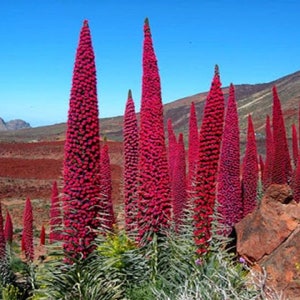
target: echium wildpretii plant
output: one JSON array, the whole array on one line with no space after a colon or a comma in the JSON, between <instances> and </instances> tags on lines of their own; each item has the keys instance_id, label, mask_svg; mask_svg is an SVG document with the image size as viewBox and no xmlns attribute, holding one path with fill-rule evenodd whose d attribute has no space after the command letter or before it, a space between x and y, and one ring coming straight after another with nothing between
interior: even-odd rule
<instances>
[{"instance_id":1,"label":"echium wildpretii plant","mask_svg":"<svg viewBox=\"0 0 300 300\"><path fill-rule=\"evenodd\" d=\"M187 186L186 171L185 150L183 136L182 132L179 135L178 144L177 142L173 151L176 150L175 152L174 167L172 185L172 189L173 197L172 201L173 205L173 218L175 226L177 232L180 224L184 221L184 212L186 208L187 202Z\"/></svg>"},{"instance_id":2,"label":"echium wildpretii plant","mask_svg":"<svg viewBox=\"0 0 300 300\"><path fill-rule=\"evenodd\" d=\"M273 170L274 150L273 134L272 132L270 119L269 115L267 115L266 120L266 124L265 128L266 132L265 146L266 152L265 163L262 178L263 189L265 190L270 186L272 182Z\"/></svg>"},{"instance_id":3,"label":"echium wildpretii plant","mask_svg":"<svg viewBox=\"0 0 300 300\"><path fill-rule=\"evenodd\" d=\"M27 197L25 204L23 215L23 223L22 242L24 247L25 255L26 259L30 262L32 262L34 258L34 254L33 233L33 214L31 201L29 197Z\"/></svg>"},{"instance_id":4,"label":"echium wildpretii plant","mask_svg":"<svg viewBox=\"0 0 300 300\"><path fill-rule=\"evenodd\" d=\"M298 203L300 202L300 160L298 156L297 165L294 174L292 189L293 191L293 196L294 200Z\"/></svg>"},{"instance_id":5,"label":"echium wildpretii plant","mask_svg":"<svg viewBox=\"0 0 300 300\"><path fill-rule=\"evenodd\" d=\"M148 19L146 19L144 25L143 62L142 93L140 116L139 155L139 173L138 177L139 211L139 238L141 239L145 234L159 232L164 228L169 227L171 216L171 195L169 173L164 131L163 108L161 96L161 88L156 56L153 47L152 39Z\"/></svg>"},{"instance_id":6,"label":"echium wildpretii plant","mask_svg":"<svg viewBox=\"0 0 300 300\"><path fill-rule=\"evenodd\" d=\"M1 261L3 257L4 259L6 255L6 244L4 231L3 224L2 208L1 201L0 204L0 259Z\"/></svg>"},{"instance_id":7,"label":"echium wildpretii plant","mask_svg":"<svg viewBox=\"0 0 300 300\"><path fill-rule=\"evenodd\" d=\"M175 164L176 154L177 142L175 133L173 127L172 120L170 119L169 118L167 122L168 140L168 154L169 172L170 176L171 188L172 190L173 184L173 174L175 170L174 166Z\"/></svg>"},{"instance_id":8,"label":"echium wildpretii plant","mask_svg":"<svg viewBox=\"0 0 300 300\"><path fill-rule=\"evenodd\" d=\"M232 228L242 217L242 199L240 173L240 154L239 123L238 119L237 106L235 98L234 86L231 83L229 91L229 96L226 113L224 127L221 150L219 167L218 180L217 195L218 207L217 209L220 217L220 221L228 231L223 234L229 234Z\"/></svg>"},{"instance_id":9,"label":"echium wildpretii plant","mask_svg":"<svg viewBox=\"0 0 300 300\"><path fill-rule=\"evenodd\" d=\"M195 242L198 248L197 252L200 254L205 253L207 249L211 235L211 223L213 218L216 196L216 186L220 153L220 149L223 131L224 115L224 97L222 92L218 65L216 66L214 76L204 109L204 113L200 130L199 141L199 150L193 185L192 197L194 198L194 220L195 224L194 237Z\"/></svg>"},{"instance_id":10,"label":"echium wildpretii plant","mask_svg":"<svg viewBox=\"0 0 300 300\"><path fill-rule=\"evenodd\" d=\"M6 246L5 233L3 225L2 206L0 200L0 291L9 285L14 284L15 284L15 276L11 269L10 264L10 251L7 251ZM0 298L1 300L1 296L0 294Z\"/></svg>"},{"instance_id":11,"label":"echium wildpretii plant","mask_svg":"<svg viewBox=\"0 0 300 300\"><path fill-rule=\"evenodd\" d=\"M256 141L254 128L252 120L251 115L248 115L248 121L247 142L245 154L243 159L242 172L242 190L243 212L242 217L244 217L255 209L257 205L257 199L258 177L258 161Z\"/></svg>"},{"instance_id":12,"label":"echium wildpretii plant","mask_svg":"<svg viewBox=\"0 0 300 300\"><path fill-rule=\"evenodd\" d=\"M138 186L137 178L138 174L138 126L134 103L131 90L129 90L125 109L124 120L123 132L124 158L124 190L125 226L126 230L129 235L136 235L138 227L137 215L138 211L138 196L137 192Z\"/></svg>"},{"instance_id":13,"label":"echium wildpretii plant","mask_svg":"<svg viewBox=\"0 0 300 300\"><path fill-rule=\"evenodd\" d=\"M115 218L114 213L112 198L112 183L111 170L109 153L108 151L109 149L107 144L104 144L101 150L101 162L100 169L101 173L100 177L101 195L101 203L100 207L101 211L100 213L101 223L101 227L106 231L112 231L113 227L116 222Z\"/></svg>"},{"instance_id":14,"label":"echium wildpretii plant","mask_svg":"<svg viewBox=\"0 0 300 300\"><path fill-rule=\"evenodd\" d=\"M274 141L273 139L274 149L274 156L272 172L272 183L281 184L286 184L290 182L292 170L289 151L288 146L286 134L285 124L282 111L281 106L280 100L277 92L276 85L273 88L273 113L272 117L273 133Z\"/></svg>"},{"instance_id":15,"label":"echium wildpretii plant","mask_svg":"<svg viewBox=\"0 0 300 300\"><path fill-rule=\"evenodd\" d=\"M11 244L13 240L13 225L12 221L11 216L8 210L7 210L5 222L4 232L5 238L7 244L11 245Z\"/></svg>"},{"instance_id":16,"label":"echium wildpretii plant","mask_svg":"<svg viewBox=\"0 0 300 300\"><path fill-rule=\"evenodd\" d=\"M197 161L199 149L199 140L198 131L197 118L195 104L196 103L192 102L190 108L189 124L188 145L188 174L187 178L188 182L187 184L189 192L191 190L193 175L194 177L196 163Z\"/></svg>"},{"instance_id":17,"label":"echium wildpretii plant","mask_svg":"<svg viewBox=\"0 0 300 300\"><path fill-rule=\"evenodd\" d=\"M50 210L50 225L49 242L52 243L56 242L61 241L62 221L62 216L61 207L58 189L56 180L54 181L52 185L51 203Z\"/></svg>"},{"instance_id":18,"label":"echium wildpretii plant","mask_svg":"<svg viewBox=\"0 0 300 300\"><path fill-rule=\"evenodd\" d=\"M298 139L297 128L295 124L292 124L292 152L293 156L294 168L298 167L297 166L297 162L299 154L299 148Z\"/></svg>"},{"instance_id":19,"label":"echium wildpretii plant","mask_svg":"<svg viewBox=\"0 0 300 300\"><path fill-rule=\"evenodd\" d=\"M95 247L93 243L100 225L99 218L100 196L101 191L100 182L100 146L99 125L98 102L97 97L95 60L90 31L87 20L85 20L81 29L73 73L72 85L70 97L66 137L64 152L63 189L64 231L64 242L63 247L69 256L78 257L85 257L92 252Z\"/></svg>"}]
</instances>

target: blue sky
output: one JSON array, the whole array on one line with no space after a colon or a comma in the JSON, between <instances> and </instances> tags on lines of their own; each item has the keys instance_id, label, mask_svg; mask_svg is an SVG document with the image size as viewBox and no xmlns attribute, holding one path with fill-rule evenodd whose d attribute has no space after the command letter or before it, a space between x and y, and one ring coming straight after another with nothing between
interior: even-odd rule
<instances>
[{"instance_id":1,"label":"blue sky","mask_svg":"<svg viewBox=\"0 0 300 300\"><path fill-rule=\"evenodd\" d=\"M49 125L66 121L74 60L80 30L84 19L89 20L96 60L98 84L98 96L100 117L109 117L123 114L128 90L132 89L137 110L139 110L141 91L141 62L143 35L143 25L145 17L149 17L153 40L161 76L163 103L208 90L212 79L215 64L219 65L223 87L231 84L268 82L299 70L300 66L300 32L299 28L300 4L299 0L254 0L250 1L238 0L53 0L20 0L8 1L2 0L0 6L0 36L1 40L0 55L0 116L6 121L20 117L34 126Z\"/></svg>"}]
</instances>

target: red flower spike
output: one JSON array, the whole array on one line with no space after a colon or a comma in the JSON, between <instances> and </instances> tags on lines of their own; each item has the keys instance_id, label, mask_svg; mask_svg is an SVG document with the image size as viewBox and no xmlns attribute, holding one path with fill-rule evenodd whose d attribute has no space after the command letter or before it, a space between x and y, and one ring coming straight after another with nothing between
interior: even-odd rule
<instances>
[{"instance_id":1,"label":"red flower spike","mask_svg":"<svg viewBox=\"0 0 300 300\"><path fill-rule=\"evenodd\" d=\"M61 234L62 220L60 202L58 190L56 181L54 181L52 187L51 203L50 212L50 230L49 237L50 243L53 243L61 240Z\"/></svg>"},{"instance_id":2,"label":"red flower spike","mask_svg":"<svg viewBox=\"0 0 300 300\"><path fill-rule=\"evenodd\" d=\"M25 204L25 206L23 216L23 224L22 245L22 249L24 248L26 259L30 261L33 261L34 257L33 234L33 215L31 202L29 198L27 198Z\"/></svg>"},{"instance_id":3,"label":"red flower spike","mask_svg":"<svg viewBox=\"0 0 300 300\"><path fill-rule=\"evenodd\" d=\"M176 153L177 142L173 127L172 120L170 119L169 118L167 122L168 138L168 154L169 170L171 186L172 186L173 178L174 168Z\"/></svg>"},{"instance_id":4,"label":"red flower spike","mask_svg":"<svg viewBox=\"0 0 300 300\"><path fill-rule=\"evenodd\" d=\"M69 106L66 139L64 150L63 190L64 226L64 249L70 256L84 258L94 250L95 246L90 245L96 237L100 222L98 217L98 209L101 205L99 202L99 195L101 194L100 183L100 146L99 123L96 78L96 71L94 54L88 22L84 21L80 34L73 73L73 78Z\"/></svg>"},{"instance_id":5,"label":"red flower spike","mask_svg":"<svg viewBox=\"0 0 300 300\"><path fill-rule=\"evenodd\" d=\"M294 178L293 191L293 196L294 200L298 203L300 202L300 160L298 157L297 162L297 166L295 172Z\"/></svg>"},{"instance_id":6,"label":"red flower spike","mask_svg":"<svg viewBox=\"0 0 300 300\"><path fill-rule=\"evenodd\" d=\"M108 230L113 231L113 226L116 222L114 215L113 205L112 200L112 182L111 171L110 160L108 150L108 146L106 143L101 150L101 162L100 166L101 178L100 182L101 190L101 206L99 216L102 221L102 226L104 230Z\"/></svg>"},{"instance_id":7,"label":"red flower spike","mask_svg":"<svg viewBox=\"0 0 300 300\"><path fill-rule=\"evenodd\" d=\"M193 177L195 172L195 168L198 156L199 148L199 142L198 129L196 111L194 102L192 102L190 108L189 126L188 147L188 188L189 192L191 190L192 180Z\"/></svg>"},{"instance_id":8,"label":"red flower spike","mask_svg":"<svg viewBox=\"0 0 300 300\"><path fill-rule=\"evenodd\" d=\"M194 238L195 242L198 247L197 252L201 254L206 252L211 234L211 224L213 217L216 195L216 181L217 177L221 142L223 130L224 116L224 98L221 85L218 66L216 66L211 88L206 101L202 123L200 130L199 141L199 151L193 186L194 208L194 217L195 225Z\"/></svg>"},{"instance_id":9,"label":"red flower spike","mask_svg":"<svg viewBox=\"0 0 300 300\"><path fill-rule=\"evenodd\" d=\"M13 239L13 225L11 217L9 211L7 211L6 216L4 232L6 242L10 244L12 243Z\"/></svg>"},{"instance_id":10,"label":"red flower spike","mask_svg":"<svg viewBox=\"0 0 300 300\"><path fill-rule=\"evenodd\" d=\"M273 167L274 153L274 147L272 130L271 129L270 118L268 115L266 118L266 127L265 125L266 131L266 152L265 165L262 178L263 186L264 190L266 190L272 182Z\"/></svg>"},{"instance_id":11,"label":"red flower spike","mask_svg":"<svg viewBox=\"0 0 300 300\"><path fill-rule=\"evenodd\" d=\"M186 207L187 196L186 187L186 169L185 154L185 150L183 138L183 134L180 132L178 144L176 143L174 151L176 149L174 161L174 168L172 185L173 197L173 216L176 229L178 229L178 226L181 224L184 217L184 210Z\"/></svg>"},{"instance_id":12,"label":"red flower spike","mask_svg":"<svg viewBox=\"0 0 300 300\"><path fill-rule=\"evenodd\" d=\"M158 232L162 229L170 226L171 212L171 197L169 171L168 165L164 131L163 108L161 96L161 88L156 56L153 47L152 39L148 20L145 20L144 29L143 58L143 67L142 94L140 118L139 157L139 188L138 192L139 198L139 236L140 240L146 233L150 233Z\"/></svg>"},{"instance_id":13,"label":"red flower spike","mask_svg":"<svg viewBox=\"0 0 300 300\"><path fill-rule=\"evenodd\" d=\"M1 200L0 203L0 262L6 259L6 247L5 236L4 232L3 223L2 211Z\"/></svg>"},{"instance_id":14,"label":"red flower spike","mask_svg":"<svg viewBox=\"0 0 300 300\"><path fill-rule=\"evenodd\" d=\"M43 224L41 229L40 236L40 245L45 245L46 235L45 228Z\"/></svg>"},{"instance_id":15,"label":"red flower spike","mask_svg":"<svg viewBox=\"0 0 300 300\"><path fill-rule=\"evenodd\" d=\"M248 118L248 122L247 141L246 150L243 161L242 178L242 184L243 206L243 217L252 212L256 208L257 204L257 198L258 176L258 159L256 143L255 137L255 133L251 116L249 114Z\"/></svg>"},{"instance_id":16,"label":"red flower spike","mask_svg":"<svg viewBox=\"0 0 300 300\"><path fill-rule=\"evenodd\" d=\"M222 142L219 167L217 195L218 205L218 211L221 218L220 222L225 225L229 230L225 229L224 234L229 235L233 226L241 220L243 208L242 207L242 198L240 176L240 153L239 126L237 108L234 91L234 87L231 83L230 87L223 135Z\"/></svg>"},{"instance_id":17,"label":"red flower spike","mask_svg":"<svg viewBox=\"0 0 300 300\"><path fill-rule=\"evenodd\" d=\"M138 207L137 181L138 171L138 127L137 120L134 103L131 92L129 89L128 97L125 110L124 119L124 160L124 186L125 208L125 227L128 234L132 233L133 235L137 233L138 223L137 219Z\"/></svg>"},{"instance_id":18,"label":"red flower spike","mask_svg":"<svg viewBox=\"0 0 300 300\"><path fill-rule=\"evenodd\" d=\"M272 179L272 183L281 184L285 184L289 183L292 171L290 158L288 146L287 142L285 126L280 101L278 96L276 87L274 85L273 90L273 119L274 155L273 168Z\"/></svg>"},{"instance_id":19,"label":"red flower spike","mask_svg":"<svg viewBox=\"0 0 300 300\"><path fill-rule=\"evenodd\" d=\"M299 101L298 108L298 127L299 137L298 135L299 141L299 146L300 144L300 103Z\"/></svg>"},{"instance_id":20,"label":"red flower spike","mask_svg":"<svg viewBox=\"0 0 300 300\"><path fill-rule=\"evenodd\" d=\"M293 157L294 166L296 169L297 165L297 162L299 154L298 138L297 135L297 129L295 124L292 124L292 141Z\"/></svg>"}]
</instances>

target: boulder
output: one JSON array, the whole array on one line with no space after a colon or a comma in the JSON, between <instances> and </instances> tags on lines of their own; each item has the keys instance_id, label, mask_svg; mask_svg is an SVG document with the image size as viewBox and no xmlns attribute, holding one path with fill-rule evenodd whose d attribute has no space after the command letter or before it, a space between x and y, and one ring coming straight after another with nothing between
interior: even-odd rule
<instances>
[{"instance_id":1,"label":"boulder","mask_svg":"<svg viewBox=\"0 0 300 300\"><path fill-rule=\"evenodd\" d=\"M248 215L235 226L237 237L237 253L241 256L251 265L257 264L267 272L267 283L279 291L283 291L285 295L292 296L292 299L300 299L300 288L298 280L300 273L298 269L298 264L300 264L300 205L293 200L291 188L287 185L279 185L273 184L267 190L256 210Z\"/></svg>"}]
</instances>

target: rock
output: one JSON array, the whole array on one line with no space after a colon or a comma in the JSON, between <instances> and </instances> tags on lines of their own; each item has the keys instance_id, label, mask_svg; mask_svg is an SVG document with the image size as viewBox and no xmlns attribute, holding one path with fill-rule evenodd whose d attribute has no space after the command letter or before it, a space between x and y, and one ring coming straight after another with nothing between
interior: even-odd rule
<instances>
[{"instance_id":1,"label":"rock","mask_svg":"<svg viewBox=\"0 0 300 300\"><path fill-rule=\"evenodd\" d=\"M293 200L291 188L286 185L278 185L274 184L268 188L260 204L255 211L248 215L235 226L237 237L237 250L238 254L246 259L251 264L259 264L261 268L265 269L267 273L267 282L270 286L274 286L277 291L284 291L285 295L293 296L291 299L296 299L300 298L300 287L296 280L299 276L300 272L297 268L297 264L300 263L300 253L299 249L300 241L300 205Z\"/></svg>"},{"instance_id":2,"label":"rock","mask_svg":"<svg viewBox=\"0 0 300 300\"><path fill-rule=\"evenodd\" d=\"M7 130L17 130L26 128L30 128L31 127L30 124L20 119L14 119L16 120L12 120L7 122L6 123Z\"/></svg>"},{"instance_id":3,"label":"rock","mask_svg":"<svg viewBox=\"0 0 300 300\"><path fill-rule=\"evenodd\" d=\"M6 131L7 130L5 121L1 118L0 119L0 131Z\"/></svg>"},{"instance_id":4,"label":"rock","mask_svg":"<svg viewBox=\"0 0 300 300\"><path fill-rule=\"evenodd\" d=\"M30 124L20 119L13 120L6 122L1 118L0 119L0 131L15 130L23 129L25 128L29 128L31 127Z\"/></svg>"}]
</instances>

